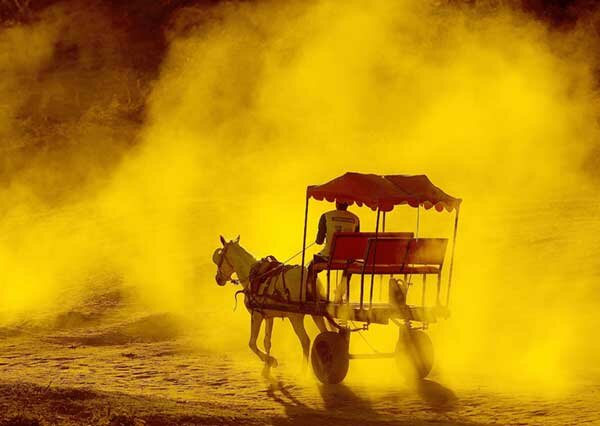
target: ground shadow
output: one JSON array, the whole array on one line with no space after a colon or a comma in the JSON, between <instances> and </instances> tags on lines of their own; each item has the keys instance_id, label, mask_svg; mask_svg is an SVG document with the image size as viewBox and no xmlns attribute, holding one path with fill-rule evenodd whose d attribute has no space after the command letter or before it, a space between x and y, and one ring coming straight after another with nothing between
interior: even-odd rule
<instances>
[{"instance_id":1,"label":"ground shadow","mask_svg":"<svg viewBox=\"0 0 600 426\"><path fill-rule=\"evenodd\" d=\"M270 419L273 425L296 425L315 424L342 425L347 426L350 417L354 421L360 420L361 425L379 424L382 420L367 400L359 397L349 388L343 384L333 385L319 385L319 389L324 405L323 409L310 407L293 395L294 386L288 385L279 380L270 379L268 383L267 394L285 409L285 416ZM385 422L389 424L389 417Z\"/></svg>"},{"instance_id":2,"label":"ground shadow","mask_svg":"<svg viewBox=\"0 0 600 426\"><path fill-rule=\"evenodd\" d=\"M317 424L326 423L330 425L348 425L349 421L363 425L379 425L392 423L398 425L412 425L417 419L400 421L392 415L375 410L370 400L361 396L345 384L331 385L318 384L318 390L323 402L323 408L311 407L294 395L297 391L294 386L272 378L265 378L267 386L267 395L274 401L283 407L285 411L285 416L272 418L271 423L275 425ZM456 400L455 394L449 389L436 382L429 380L423 380L417 384L416 391L419 396L434 412L443 413L452 409ZM393 394L392 400L399 402L412 394L410 389ZM460 424L454 421L436 419L435 424L440 425L455 425Z\"/></svg>"},{"instance_id":3,"label":"ground shadow","mask_svg":"<svg viewBox=\"0 0 600 426\"><path fill-rule=\"evenodd\" d=\"M457 398L453 391L437 382L427 379L419 381L416 385L416 389L418 394L422 399L426 403L434 410L437 412L442 412L451 411L455 406Z\"/></svg>"},{"instance_id":4,"label":"ground shadow","mask_svg":"<svg viewBox=\"0 0 600 426\"><path fill-rule=\"evenodd\" d=\"M342 383L335 385L327 385L319 384L318 388L323 401L325 411L330 412L345 412L349 410L356 411L360 416L371 420L375 420L379 417L378 413L374 410L371 402L367 399L361 397L346 385Z\"/></svg>"}]
</instances>

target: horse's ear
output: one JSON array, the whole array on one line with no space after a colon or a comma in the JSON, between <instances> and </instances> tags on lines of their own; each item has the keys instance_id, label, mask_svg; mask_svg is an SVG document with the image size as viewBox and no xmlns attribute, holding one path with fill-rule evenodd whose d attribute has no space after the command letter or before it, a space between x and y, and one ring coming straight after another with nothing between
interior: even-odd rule
<instances>
[{"instance_id":1,"label":"horse's ear","mask_svg":"<svg viewBox=\"0 0 600 426\"><path fill-rule=\"evenodd\" d=\"M221 234L220 236L220 240L223 245L227 244L226 243L226 242L223 236Z\"/></svg>"},{"instance_id":2,"label":"horse's ear","mask_svg":"<svg viewBox=\"0 0 600 426\"><path fill-rule=\"evenodd\" d=\"M240 235L238 235L235 241L237 243L239 243L240 239Z\"/></svg>"}]
</instances>

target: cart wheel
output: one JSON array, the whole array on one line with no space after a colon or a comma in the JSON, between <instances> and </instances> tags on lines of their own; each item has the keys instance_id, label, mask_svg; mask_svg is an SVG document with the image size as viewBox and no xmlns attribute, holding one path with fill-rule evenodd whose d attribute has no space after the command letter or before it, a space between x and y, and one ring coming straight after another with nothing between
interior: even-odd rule
<instances>
[{"instance_id":1,"label":"cart wheel","mask_svg":"<svg viewBox=\"0 0 600 426\"><path fill-rule=\"evenodd\" d=\"M396 348L396 359L398 367L402 370L408 367L417 379L423 379L429 374L433 366L434 360L434 351L432 342L430 338L425 332L418 330L410 330L406 329L400 336Z\"/></svg>"},{"instance_id":2,"label":"cart wheel","mask_svg":"<svg viewBox=\"0 0 600 426\"><path fill-rule=\"evenodd\" d=\"M346 336L336 332L329 331L320 333L315 339L311 351L311 362L314 373L321 382L325 384L336 384L341 382L345 377L349 368L348 341Z\"/></svg>"}]
</instances>

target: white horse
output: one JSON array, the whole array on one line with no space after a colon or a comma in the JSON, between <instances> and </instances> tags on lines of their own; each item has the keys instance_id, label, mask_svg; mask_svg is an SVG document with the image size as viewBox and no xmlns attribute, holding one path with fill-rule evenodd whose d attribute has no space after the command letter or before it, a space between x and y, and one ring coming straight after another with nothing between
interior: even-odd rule
<instances>
[{"instance_id":1,"label":"white horse","mask_svg":"<svg viewBox=\"0 0 600 426\"><path fill-rule=\"evenodd\" d=\"M277 317L288 318L302 346L303 352L303 370L308 362L310 340L304 326L304 314L279 311L248 309L251 315L251 330L249 344L250 349L265 363L266 373L270 367L277 367L277 361L271 354L271 340L273 325L273 319ZM234 240L227 242L221 235L220 239L223 247L216 249L213 255L213 261L217 266L216 283L223 287L227 282L232 281L231 275L235 272L243 289L247 303L250 290L250 272L252 267L257 264L256 258L239 245L239 236ZM302 266L295 266L282 273L277 274L272 280L266 291L270 294L288 294L290 302L299 302L302 270ZM259 349L256 343L263 320L265 321L264 352ZM318 315L312 317L321 332L327 331L324 319ZM321 284L317 280L317 297L324 298ZM307 272L304 268L304 283L307 278Z\"/></svg>"}]
</instances>

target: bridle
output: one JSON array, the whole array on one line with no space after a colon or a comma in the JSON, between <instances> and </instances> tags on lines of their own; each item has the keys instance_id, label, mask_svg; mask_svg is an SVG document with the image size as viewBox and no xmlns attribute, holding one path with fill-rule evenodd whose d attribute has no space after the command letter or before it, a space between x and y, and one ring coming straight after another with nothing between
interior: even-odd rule
<instances>
[{"instance_id":1,"label":"bridle","mask_svg":"<svg viewBox=\"0 0 600 426\"><path fill-rule=\"evenodd\" d=\"M226 254L230 244L226 244L222 250L221 248L220 258L217 264L217 273L216 280L218 285L224 285L228 282L235 284L240 284L240 281L237 279L232 279L230 274L229 278L225 279L224 283L220 284L219 278L220 278L222 273L221 270L222 265L225 263L231 268L233 273L235 271L234 266L227 258Z\"/></svg>"}]
</instances>

